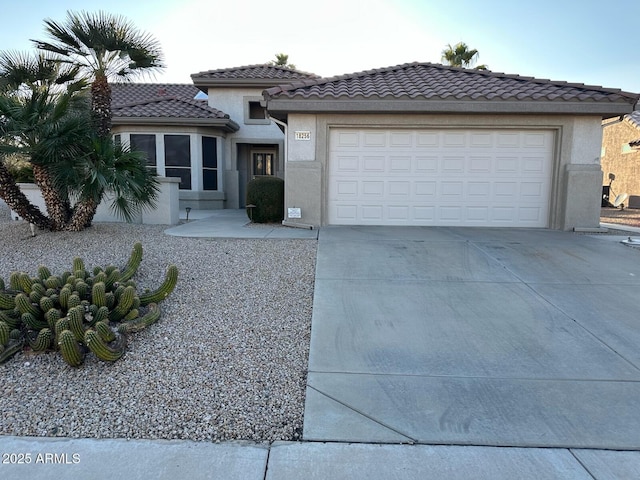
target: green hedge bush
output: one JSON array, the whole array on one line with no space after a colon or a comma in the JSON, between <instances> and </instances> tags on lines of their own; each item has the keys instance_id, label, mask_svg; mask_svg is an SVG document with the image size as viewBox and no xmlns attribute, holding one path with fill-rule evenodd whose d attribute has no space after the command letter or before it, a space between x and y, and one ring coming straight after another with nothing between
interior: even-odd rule
<instances>
[{"instance_id":1,"label":"green hedge bush","mask_svg":"<svg viewBox=\"0 0 640 480\"><path fill-rule=\"evenodd\" d=\"M246 209L248 217L255 223L281 222L284 217L284 180L277 177L269 176L260 176L253 179L247 184L246 206L255 205L255 207Z\"/></svg>"}]
</instances>

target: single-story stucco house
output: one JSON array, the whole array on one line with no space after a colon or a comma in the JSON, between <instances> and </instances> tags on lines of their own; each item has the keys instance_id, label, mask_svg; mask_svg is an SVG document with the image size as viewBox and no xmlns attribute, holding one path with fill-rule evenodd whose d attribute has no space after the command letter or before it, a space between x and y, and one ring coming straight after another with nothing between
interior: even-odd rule
<instances>
[{"instance_id":1,"label":"single-story stucco house","mask_svg":"<svg viewBox=\"0 0 640 480\"><path fill-rule=\"evenodd\" d=\"M194 85L114 85L114 132L127 142L148 152L160 175L181 177L180 201L182 208L243 208L246 183L255 175L276 175L285 178L285 222L301 226L348 225L405 225L576 228L598 228L603 176L600 164L603 119L632 113L640 95L618 90L426 63L413 63L329 78L263 64L192 74ZM197 92L207 93L207 100L198 100ZM150 88L145 95L133 91Z\"/></svg>"},{"instance_id":2,"label":"single-story stucco house","mask_svg":"<svg viewBox=\"0 0 640 480\"><path fill-rule=\"evenodd\" d=\"M636 146L640 146L640 111L635 111L629 114L603 121L603 137L601 159L603 175L603 185L608 185L610 181L609 174L613 174L615 178L611 185L614 195L625 193L629 194L629 206L640 207L640 149Z\"/></svg>"},{"instance_id":3,"label":"single-story stucco house","mask_svg":"<svg viewBox=\"0 0 640 480\"><path fill-rule=\"evenodd\" d=\"M241 208L245 206L245 186L254 175L276 175L284 178L284 136L280 127L270 120L262 104L262 90L276 85L302 79L315 79L315 75L272 65L252 65L241 67L208 71L192 74L193 84L154 84L120 83L112 85L113 134L121 141L147 153L150 164L155 167L159 175L180 178L180 206L201 209Z\"/></svg>"}]
</instances>

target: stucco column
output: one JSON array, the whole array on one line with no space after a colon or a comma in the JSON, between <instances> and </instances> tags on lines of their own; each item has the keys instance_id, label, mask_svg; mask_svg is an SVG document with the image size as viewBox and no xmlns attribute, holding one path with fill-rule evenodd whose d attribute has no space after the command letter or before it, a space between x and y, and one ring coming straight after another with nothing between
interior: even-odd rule
<instances>
[{"instance_id":1,"label":"stucco column","mask_svg":"<svg viewBox=\"0 0 640 480\"><path fill-rule=\"evenodd\" d=\"M576 228L600 228L600 214L602 195L602 171L599 164L570 164L566 166L565 183L565 214L563 230L572 230Z\"/></svg>"}]
</instances>

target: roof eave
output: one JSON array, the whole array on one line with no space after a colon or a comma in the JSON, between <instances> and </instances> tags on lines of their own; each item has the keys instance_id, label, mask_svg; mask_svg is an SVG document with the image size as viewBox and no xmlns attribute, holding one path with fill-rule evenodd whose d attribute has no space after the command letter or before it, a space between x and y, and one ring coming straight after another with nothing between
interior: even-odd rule
<instances>
[{"instance_id":1,"label":"roof eave","mask_svg":"<svg viewBox=\"0 0 640 480\"><path fill-rule=\"evenodd\" d=\"M193 84L206 94L208 88L240 88L245 87L266 89L280 85L284 83L290 82L290 80L280 78L280 79L251 78L225 79L204 78L192 76Z\"/></svg>"},{"instance_id":2,"label":"roof eave","mask_svg":"<svg viewBox=\"0 0 640 480\"><path fill-rule=\"evenodd\" d=\"M238 131L240 127L237 123L230 119L204 118L183 118L161 117L113 117L112 122L114 126L138 125L171 126L196 126L200 127L205 126L207 127L218 128L228 133L233 133Z\"/></svg>"},{"instance_id":3,"label":"roof eave","mask_svg":"<svg viewBox=\"0 0 640 480\"><path fill-rule=\"evenodd\" d=\"M559 101L555 102L528 101L494 101L436 100L410 100L360 99L286 99L268 98L267 103L267 110L272 114L277 115L300 112L313 113L451 113L478 114L549 114L597 115L604 117L608 117L630 113L634 106L628 103L584 102Z\"/></svg>"}]
</instances>

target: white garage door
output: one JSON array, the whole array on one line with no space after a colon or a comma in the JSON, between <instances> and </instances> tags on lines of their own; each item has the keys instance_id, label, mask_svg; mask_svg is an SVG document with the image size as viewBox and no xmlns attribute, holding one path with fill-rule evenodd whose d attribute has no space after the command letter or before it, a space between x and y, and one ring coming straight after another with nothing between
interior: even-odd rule
<instances>
[{"instance_id":1,"label":"white garage door","mask_svg":"<svg viewBox=\"0 0 640 480\"><path fill-rule=\"evenodd\" d=\"M398 225L547 227L548 219L554 135L552 131L508 130L411 130L347 129L331 129L328 174L328 222L335 225Z\"/></svg>"}]
</instances>

